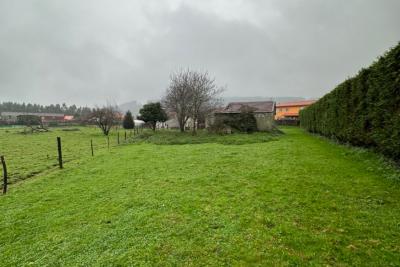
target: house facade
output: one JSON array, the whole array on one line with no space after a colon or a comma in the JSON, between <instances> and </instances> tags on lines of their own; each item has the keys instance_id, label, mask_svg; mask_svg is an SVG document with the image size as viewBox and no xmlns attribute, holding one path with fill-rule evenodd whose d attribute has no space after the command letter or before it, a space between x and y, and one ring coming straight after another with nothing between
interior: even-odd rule
<instances>
[{"instance_id":1,"label":"house facade","mask_svg":"<svg viewBox=\"0 0 400 267\"><path fill-rule=\"evenodd\" d=\"M275 105L275 101L260 101L256 102L233 102L229 103L226 107L215 111L208 119L206 123L206 128L212 125L217 117L221 118L228 117L232 117L242 112L242 110L246 108L251 110L256 120L257 126L257 131L268 131L273 129L274 127Z\"/></svg>"},{"instance_id":2,"label":"house facade","mask_svg":"<svg viewBox=\"0 0 400 267\"><path fill-rule=\"evenodd\" d=\"M174 112L167 112L168 120L164 122L157 122L156 128L160 128L175 129L179 129L179 123L177 118L177 114ZM193 122L191 118L188 118L188 119L185 125L185 129L189 129L193 127Z\"/></svg>"},{"instance_id":3,"label":"house facade","mask_svg":"<svg viewBox=\"0 0 400 267\"><path fill-rule=\"evenodd\" d=\"M281 103L277 103L276 105L276 109L275 120L298 120L300 110L316 102L316 100L306 100L304 101L298 101Z\"/></svg>"}]
</instances>

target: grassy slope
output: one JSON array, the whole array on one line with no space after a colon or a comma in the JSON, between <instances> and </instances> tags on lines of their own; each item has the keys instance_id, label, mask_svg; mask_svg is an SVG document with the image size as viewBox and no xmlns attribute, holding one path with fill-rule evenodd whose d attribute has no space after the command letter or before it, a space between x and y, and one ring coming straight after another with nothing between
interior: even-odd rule
<instances>
[{"instance_id":1,"label":"grassy slope","mask_svg":"<svg viewBox=\"0 0 400 267\"><path fill-rule=\"evenodd\" d=\"M9 266L29 264L40 266L68 265L72 266L133 264L142 265L172 265L176 264L195 265L269 264L282 265L300 264L363 265L387 266L400 264L400 184L390 179L393 170L381 164L376 156L361 150L346 148L303 133L297 129L286 128L287 135L277 141L240 145L205 144L193 145L164 145L142 144L121 146L104 155L100 155L79 166L54 171L12 187L9 195L0 197L0 245L1 265Z\"/></svg>"}]
</instances>

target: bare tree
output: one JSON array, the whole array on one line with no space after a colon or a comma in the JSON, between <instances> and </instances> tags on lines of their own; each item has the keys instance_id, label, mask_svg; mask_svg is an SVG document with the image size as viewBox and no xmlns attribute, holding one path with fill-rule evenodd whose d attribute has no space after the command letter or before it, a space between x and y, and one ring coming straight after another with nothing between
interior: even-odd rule
<instances>
[{"instance_id":1,"label":"bare tree","mask_svg":"<svg viewBox=\"0 0 400 267\"><path fill-rule=\"evenodd\" d=\"M191 104L192 97L191 96L192 93L191 88L191 79L192 71L187 70L172 74L170 78L171 79L169 87L167 89L166 94L164 98L163 103L167 110L176 113L177 118L181 133L184 132L186 123L190 116Z\"/></svg>"},{"instance_id":2,"label":"bare tree","mask_svg":"<svg viewBox=\"0 0 400 267\"><path fill-rule=\"evenodd\" d=\"M119 120L119 113L116 108L110 105L99 108L98 107L94 109L91 115L91 120L93 120L102 131L104 135L108 136L110 130L111 130L112 126L116 124Z\"/></svg>"},{"instance_id":3,"label":"bare tree","mask_svg":"<svg viewBox=\"0 0 400 267\"><path fill-rule=\"evenodd\" d=\"M212 109L216 107L216 106L219 101L218 96L222 93L223 89L216 86L214 78L210 78L208 72L201 73L199 72L192 72L191 79L191 101L190 116L193 121L193 134L195 134L197 129L198 122L201 117L205 117Z\"/></svg>"},{"instance_id":4,"label":"bare tree","mask_svg":"<svg viewBox=\"0 0 400 267\"><path fill-rule=\"evenodd\" d=\"M196 133L197 125L199 118L204 116L218 103L217 98L218 96L223 90L215 85L215 80L209 77L207 72L203 73L189 70L185 70L171 75L171 82L163 102L167 109L176 113L180 129L183 132L185 128L185 124L190 117L193 122L193 133Z\"/></svg>"}]
</instances>

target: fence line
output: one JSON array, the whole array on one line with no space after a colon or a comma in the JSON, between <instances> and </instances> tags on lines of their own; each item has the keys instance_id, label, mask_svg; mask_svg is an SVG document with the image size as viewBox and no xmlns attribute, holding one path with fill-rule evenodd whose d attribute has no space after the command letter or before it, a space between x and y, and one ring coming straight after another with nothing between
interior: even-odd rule
<instances>
[{"instance_id":1,"label":"fence line","mask_svg":"<svg viewBox=\"0 0 400 267\"><path fill-rule=\"evenodd\" d=\"M1 162L3 169L3 194L6 194L7 193L8 181L8 176L6 163L3 154L1 157L0 155Z\"/></svg>"},{"instance_id":2,"label":"fence line","mask_svg":"<svg viewBox=\"0 0 400 267\"><path fill-rule=\"evenodd\" d=\"M61 169L65 167L65 164L86 156L95 156L95 150L103 153L106 151L110 151L111 148L126 143L128 138L126 130L124 133L124 140L122 143L119 132L106 136L105 140L99 137L98 139L94 140L90 137L90 147L88 150L81 139L71 137L56 137L57 143L57 147L51 144L50 139L41 135L39 139L33 138L32 142L26 143L21 142L24 147L25 143L29 147L22 148L18 147L18 150L25 150L29 153L21 153L22 156L16 156L16 160L9 156L7 161L11 161L11 174L7 168L4 156L1 156L1 164L3 171L3 195L7 192L8 186L11 177L11 183L13 183L29 178L49 169L51 169L57 166Z\"/></svg>"},{"instance_id":3,"label":"fence line","mask_svg":"<svg viewBox=\"0 0 400 267\"><path fill-rule=\"evenodd\" d=\"M57 146L58 154L59 168L62 169L63 167L62 154L61 139L60 137L57 137Z\"/></svg>"}]
</instances>

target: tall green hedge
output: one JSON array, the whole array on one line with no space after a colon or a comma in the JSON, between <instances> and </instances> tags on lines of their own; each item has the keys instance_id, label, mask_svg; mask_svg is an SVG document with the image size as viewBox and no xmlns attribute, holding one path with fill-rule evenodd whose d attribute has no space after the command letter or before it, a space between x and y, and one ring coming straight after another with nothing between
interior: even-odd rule
<instances>
[{"instance_id":1,"label":"tall green hedge","mask_svg":"<svg viewBox=\"0 0 400 267\"><path fill-rule=\"evenodd\" d=\"M360 71L356 76L345 81L339 85L332 91L310 106L300 112L300 125L309 131L333 138L359 146L374 147L380 152L396 160L400 160L400 42L398 45L387 52L369 67Z\"/></svg>"}]
</instances>

